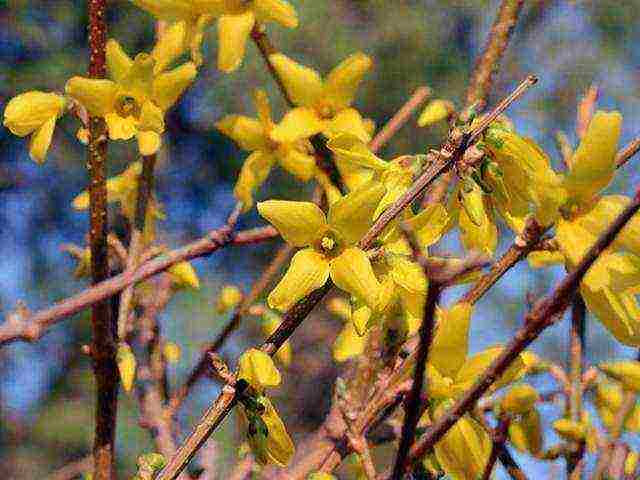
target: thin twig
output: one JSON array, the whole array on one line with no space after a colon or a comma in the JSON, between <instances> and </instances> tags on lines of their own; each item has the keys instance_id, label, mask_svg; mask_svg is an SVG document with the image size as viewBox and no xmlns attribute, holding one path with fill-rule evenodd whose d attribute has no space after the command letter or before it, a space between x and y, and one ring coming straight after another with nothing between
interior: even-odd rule
<instances>
[{"instance_id":1,"label":"thin twig","mask_svg":"<svg viewBox=\"0 0 640 480\"><path fill-rule=\"evenodd\" d=\"M620 150L616 156L615 163L618 169L626 164L640 149L640 136L632 141L621 150Z\"/></svg>"},{"instance_id":2,"label":"thin twig","mask_svg":"<svg viewBox=\"0 0 640 480\"><path fill-rule=\"evenodd\" d=\"M612 242L620 231L640 208L640 192L638 192L630 204L614 221L592 246L574 271L567 275L558 285L551 294L537 302L526 318L525 326L521 329L507 345L499 356L487 369L473 386L455 403L453 407L436 421L429 429L412 447L409 456L409 461L414 462L423 457L462 416L473 407L477 401L506 370L522 351L538 337L567 307L585 274L599 256Z\"/></svg>"},{"instance_id":3,"label":"thin twig","mask_svg":"<svg viewBox=\"0 0 640 480\"><path fill-rule=\"evenodd\" d=\"M116 362L116 333L112 320L111 304L104 299L92 305L92 318L93 341L91 352L97 395L95 415L95 434L93 451L94 459L94 470L93 479L98 480L110 480L114 477L115 459L115 435L117 412L117 401L119 378ZM92 283L95 285L109 278L107 206L106 171L107 152L106 129L105 119L91 115L89 119L89 129L90 135L87 164L90 178L89 192L90 214L90 238ZM89 23L89 48L90 52L89 77L95 79L106 78L106 0L87 0Z\"/></svg>"},{"instance_id":4,"label":"thin twig","mask_svg":"<svg viewBox=\"0 0 640 480\"><path fill-rule=\"evenodd\" d=\"M258 243L278 237L279 233L271 226L246 230L234 233L234 228L228 224L220 228L212 231L202 238L182 247L165 253L143 264L134 272L124 272L97 284L48 308L35 313L28 313L8 315L4 323L0 325L0 347L4 345L18 340L30 342L38 340L52 325L69 316L79 312L96 303L105 300L121 291L128 286L140 282L166 270L177 263L211 255L215 251L230 245L238 246Z\"/></svg>"},{"instance_id":5,"label":"thin twig","mask_svg":"<svg viewBox=\"0 0 640 480\"><path fill-rule=\"evenodd\" d=\"M416 430L420 415L421 398L427 361L435 329L436 319L436 311L442 288L438 282L431 280L429 284L423 312L423 317L419 332L419 342L411 391L405 400L405 416L398 450L392 476L392 480L400 480L404 471L408 452L415 439ZM428 264L419 244L413 234L405 225L401 224L401 230L405 238L411 247L414 260L422 267L425 278L428 278L429 271Z\"/></svg>"},{"instance_id":6,"label":"thin twig","mask_svg":"<svg viewBox=\"0 0 640 480\"><path fill-rule=\"evenodd\" d=\"M46 477L46 480L72 480L92 471L94 463L92 454L81 459L67 464Z\"/></svg>"},{"instance_id":7,"label":"thin twig","mask_svg":"<svg viewBox=\"0 0 640 480\"><path fill-rule=\"evenodd\" d=\"M580 294L576 294L572 304L570 339L570 381L569 414L572 420L576 422L582 422L582 375L585 352L585 330L586 306ZM567 477L579 479L581 477L583 468L582 461L584 454L584 442L576 442L570 452L566 459Z\"/></svg>"},{"instance_id":8,"label":"thin twig","mask_svg":"<svg viewBox=\"0 0 640 480\"><path fill-rule=\"evenodd\" d=\"M374 153L384 146L406 123L417 109L421 106L432 93L428 87L422 86L417 89L409 99L394 115L376 135L370 143L369 146Z\"/></svg>"},{"instance_id":9,"label":"thin twig","mask_svg":"<svg viewBox=\"0 0 640 480\"><path fill-rule=\"evenodd\" d=\"M498 420L497 426L492 433L492 447L490 455L481 478L481 480L490 480L495 465L499 458L499 453L503 448L507 439L508 431L511 420L509 416L501 416Z\"/></svg>"}]
</instances>

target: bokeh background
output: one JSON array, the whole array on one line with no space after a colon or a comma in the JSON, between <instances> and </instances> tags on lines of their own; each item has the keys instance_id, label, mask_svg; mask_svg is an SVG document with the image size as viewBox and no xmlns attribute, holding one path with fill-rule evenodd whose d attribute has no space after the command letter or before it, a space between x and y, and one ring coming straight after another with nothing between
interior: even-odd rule
<instances>
[{"instance_id":1,"label":"bokeh background","mask_svg":"<svg viewBox=\"0 0 640 480\"><path fill-rule=\"evenodd\" d=\"M293 31L270 27L274 44L291 56L324 72L351 53L361 49L375 58L375 68L364 83L356 105L381 126L419 85L430 85L436 97L451 99L460 107L469 75L496 13L497 1L373 0L292 0L299 12L302 27ZM535 138L560 166L552 135L562 128L575 143L574 121L578 100L593 82L601 88L599 107L620 110L624 116L622 143L628 142L640 132L640 57L639 0L558 1L528 0L495 84L491 101L505 94L528 73L538 74L542 81L508 112L519 131ZM70 209L71 199L87 185L83 147L74 139L77 126L71 118L60 122L47 162L40 167L28 159L27 143L0 127L0 308L3 317L21 299L34 311L87 286L72 277L75 262L59 248L65 243L82 244L88 228L87 215ZM4 478L38 478L91 451L94 388L89 359L81 354L80 347L91 340L87 311L57 325L37 344L14 344L0 350L0 475ZM197 81L170 114L157 177L157 192L169 218L161 224L161 242L177 247L220 225L234 203L231 192L245 154L213 129L214 122L226 113L254 113L250 95L255 87L266 88L279 115L285 107L254 46L250 45L243 67L231 76L215 70L216 44L214 27L206 37L205 62ZM86 73L87 64L85 2L78 0L0 0L0 110L14 94L33 89L61 91L69 76ZM212 305L223 283L236 283L247 291L279 244L271 241L259 247L228 249L194 262L203 288L178 294L162 317L163 334L182 347L182 359L169 373L172 386L180 384L206 342L214 337L228 318L216 314ZM296 440L317 427L328 409L332 384L341 369L331 360L331 345L342 322L319 309L293 338L294 361L275 400ZM479 304L472 327L472 352L508 339L521 323L528 301L547 293L562 271L533 272L522 263ZM154 38L154 19L126 2L113 0L108 15L110 33L132 54L150 49ZM136 399L121 393L118 429L119 469L123 476L133 474L137 455L153 449L147 432L138 426ZM439 143L446 131L445 125L419 130L414 118L382 152L387 159L404 153L419 153ZM616 345L609 334L589 318L587 344L589 362L616 357L632 357L633 351ZM178 420L185 434L218 392L217 383L205 378L181 410ZM566 320L548 330L532 349L559 364L566 364L568 341ZM276 171L259 196L303 199L311 189ZM261 339L254 319L249 317L222 352L232 364L243 349ZM214 435L221 450L220 464L226 469L235 462L237 435L233 420ZM134 144L111 147L109 171L116 174L135 158ZM637 178L635 162L628 164L611 189L628 192ZM539 478L562 471L519 455L518 459ZM460 250L455 238L450 238L438 249L453 253ZM241 218L241 227L261 224L254 212ZM546 406L543 413L547 427L557 410ZM537 384L542 392L553 387L542 377ZM554 436L549 432L546 444L553 444ZM501 249L512 239L507 233ZM456 298L454 290L444 300Z\"/></svg>"}]
</instances>

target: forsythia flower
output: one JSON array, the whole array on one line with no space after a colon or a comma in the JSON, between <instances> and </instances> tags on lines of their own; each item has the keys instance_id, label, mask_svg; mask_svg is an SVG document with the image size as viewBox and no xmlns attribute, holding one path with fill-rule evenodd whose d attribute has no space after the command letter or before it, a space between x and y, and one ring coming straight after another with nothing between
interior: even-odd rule
<instances>
[{"instance_id":1,"label":"forsythia flower","mask_svg":"<svg viewBox=\"0 0 640 480\"><path fill-rule=\"evenodd\" d=\"M112 80L74 77L66 83L66 93L86 108L91 115L104 117L110 138L116 140L128 140L136 136L141 155L151 155L159 149L161 144L161 135L164 130L164 114L177 100L198 74L195 65L189 62L169 71L163 70L176 59L179 53L170 46L175 37L175 32L169 31L161 38L151 54L140 53L133 60L124 52L118 42L112 39L107 44L107 69Z\"/></svg>"},{"instance_id":2,"label":"forsythia flower","mask_svg":"<svg viewBox=\"0 0 640 480\"><path fill-rule=\"evenodd\" d=\"M262 90L257 90L254 97L258 115L257 119L239 115L230 115L225 117L216 124L217 128L232 139L242 148L251 152L249 156L244 163L234 190L235 197L242 202L244 211L248 211L253 205L253 194L267 178L273 166L277 164L301 180L306 181L310 180L316 171L314 155L309 154L303 140L292 142L279 142L271 140L270 133L275 127L271 115L271 110L266 93Z\"/></svg>"},{"instance_id":3,"label":"forsythia flower","mask_svg":"<svg viewBox=\"0 0 640 480\"><path fill-rule=\"evenodd\" d=\"M287 113L283 119L271 132L271 138L278 142L292 142L322 133L331 138L339 133L351 133L367 143L371 138L372 125L363 119L358 111L351 106L362 78L372 66L372 59L363 53L357 53L349 57L331 71L323 82L317 71L299 64L280 53L270 55L269 59L275 68L294 104L299 105Z\"/></svg>"},{"instance_id":4,"label":"forsythia flower","mask_svg":"<svg viewBox=\"0 0 640 480\"><path fill-rule=\"evenodd\" d=\"M298 19L294 8L284 0L168 0L130 0L135 4L162 20L179 22L186 33L184 42L185 47L190 45L192 57L198 65L202 63L200 47L206 26L218 17L218 66L221 71L230 72L238 68L244 56L247 41L255 24L272 21L289 28L297 27Z\"/></svg>"},{"instance_id":5,"label":"forsythia flower","mask_svg":"<svg viewBox=\"0 0 640 480\"><path fill-rule=\"evenodd\" d=\"M243 295L241 291L237 286L233 285L225 285L221 290L216 302L216 306L215 308L217 313L222 314L236 307L242 301Z\"/></svg>"},{"instance_id":6,"label":"forsythia flower","mask_svg":"<svg viewBox=\"0 0 640 480\"><path fill-rule=\"evenodd\" d=\"M432 101L425 107L418 120L418 126L423 127L428 126L444 120L450 117L454 113L455 109L453 103L450 101L439 99L437 99Z\"/></svg>"},{"instance_id":7,"label":"forsythia flower","mask_svg":"<svg viewBox=\"0 0 640 480\"><path fill-rule=\"evenodd\" d=\"M532 387L526 384L514 385L505 395L501 400L499 407L500 412L506 412L511 416L511 420L508 431L510 440L516 448L524 452L528 452L535 456L542 451L543 441L541 417L535 405L539 401L540 397L539 393Z\"/></svg>"},{"instance_id":8,"label":"forsythia flower","mask_svg":"<svg viewBox=\"0 0 640 480\"><path fill-rule=\"evenodd\" d=\"M323 286L330 277L338 287L350 293L371 307L375 307L379 286L367 254L356 245L372 223L372 216L385 192L384 186L378 184L370 184L349 194L331 205L327 217L315 203L273 200L258 203L258 212L278 230L286 242L297 247L306 247L295 254L285 275L268 297L269 307L282 311L287 310L306 295Z\"/></svg>"},{"instance_id":9,"label":"forsythia flower","mask_svg":"<svg viewBox=\"0 0 640 480\"><path fill-rule=\"evenodd\" d=\"M328 310L335 315L341 318L344 322L344 326L338 335L333 346L333 357L336 362L342 362L360 355L364 352L368 337L367 333L358 333L355 326L358 322L355 318L357 313L352 311L350 303L346 300L342 298L333 298L327 304ZM369 311L367 318L371 315Z\"/></svg>"},{"instance_id":10,"label":"forsythia flower","mask_svg":"<svg viewBox=\"0 0 640 480\"><path fill-rule=\"evenodd\" d=\"M570 162L571 168L562 182L567 194L567 202L561 207L562 217L557 224L556 238L567 268L573 269L601 234L616 217L630 200L622 196L605 196L597 198L597 194L611 182L616 169L615 159L621 127L622 117L618 112L607 113L599 111L595 114L581 143ZM620 342L633 346L640 346L640 305L635 296L640 285L640 218L634 217L613 242L612 248L604 252L585 276L580 287L580 291L588 307Z\"/></svg>"},{"instance_id":11,"label":"forsythia flower","mask_svg":"<svg viewBox=\"0 0 640 480\"><path fill-rule=\"evenodd\" d=\"M106 185L109 203L118 203L121 209L123 214L132 225L135 218L138 190L139 192L138 183L139 177L142 171L142 166L141 162L137 161L130 164L125 171L118 175L110 178L106 181ZM163 220L165 216L158 201L152 195L149 200L145 220L144 241L146 245L151 242L155 236L155 224L156 220ZM89 208L89 192L86 190L82 192L73 200L72 205L76 210L85 210Z\"/></svg>"},{"instance_id":12,"label":"forsythia flower","mask_svg":"<svg viewBox=\"0 0 640 480\"><path fill-rule=\"evenodd\" d=\"M29 151L30 157L38 163L43 163L51 142L56 122L63 115L67 103L64 97L56 94L37 91L30 91L12 98L7 105L4 112L4 125L14 134L21 137L31 135Z\"/></svg>"},{"instance_id":13,"label":"forsythia flower","mask_svg":"<svg viewBox=\"0 0 640 480\"><path fill-rule=\"evenodd\" d=\"M618 412L623 406L624 391L622 386L618 383L599 381L596 387L595 403L600 419L607 429L611 429L615 425ZM640 405L636 404L625 420L624 429L636 433L640 433Z\"/></svg>"}]
</instances>

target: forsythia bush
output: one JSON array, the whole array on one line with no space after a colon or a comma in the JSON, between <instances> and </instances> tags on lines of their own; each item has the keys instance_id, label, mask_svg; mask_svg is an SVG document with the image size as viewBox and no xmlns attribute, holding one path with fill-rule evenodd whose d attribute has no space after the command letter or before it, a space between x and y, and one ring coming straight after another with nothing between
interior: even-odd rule
<instances>
[{"instance_id":1,"label":"forsythia bush","mask_svg":"<svg viewBox=\"0 0 640 480\"><path fill-rule=\"evenodd\" d=\"M259 316L265 338L279 333L283 318L331 281L338 293L327 301L328 310L345 323L333 346L333 358L348 372L369 363L380 367L364 390L391 373L423 326L432 286L473 285L482 279L480 267L495 259L499 239L512 237L522 247L532 225L546 235L539 247L528 250L527 263L536 270L562 264L568 273L575 270L595 242L633 199L606 192L619 168L618 147L623 118L619 112L595 111L577 147L565 155L563 170L553 168L549 153L517 130L506 115L500 115L478 136L455 165L448 194L434 201L410 201L388 221L385 216L410 192L418 178L434 164L433 156L411 153L387 161L370 150L377 127L353 106L359 87L376 63L368 55L356 51L325 75L271 48L264 57L292 106L287 112L274 113L264 89L253 92L255 112L234 112L217 120L216 128L248 153L233 189L241 214L255 209L293 250L293 257L263 306L231 284L224 287L216 303L217 312ZM105 183L108 197L134 229L142 192L143 162L161 150L166 114L194 82L204 61L201 50L205 30L215 22L218 34L218 69L230 74L241 67L247 42L265 35L265 25L272 23L293 29L299 24L295 9L284 0L130 0L163 24L153 50L129 55L114 38L106 43L107 78L71 77L63 88L65 94L31 91L15 96L4 109L4 124L15 136L30 136L29 152L33 161L44 163L58 119L67 114L78 118L78 140L90 146L110 141L133 141L141 158ZM549 445L538 407L548 400L529 383L534 375L557 374L559 367L525 350L514 357L506 371L496 379L474 409L467 410L412 470L419 476L472 480L482 477L499 442L494 425L505 425L505 446L542 460L581 458L585 449L592 454L602 450L606 431L614 443L622 431L640 433L640 406L633 406L617 425L617 416L627 398L640 391L640 363L626 359L607 362L576 386L568 379L559 388L566 401L552 425L562 445ZM469 334L476 299L436 306L415 439L419 438L480 379L506 348L500 344L471 355ZM288 341L278 349L275 364L270 349L250 348L239 357L237 371L220 376L234 389L241 427L258 472L270 464L285 468L294 460L295 446L268 393L281 384L281 368L296 360ZM581 280L578 293L589 310L621 344L640 348L640 216L632 219ZM303 182L315 182L323 200L279 199L255 200L272 169L277 166ZM467 135L486 118L473 107L459 112L449 99L435 99L426 106L418 122L421 128L450 120L452 131ZM117 366L126 392L145 381L135 376L141 360L131 345L131 332L143 327L118 324ZM164 219L162 203L150 192L143 216L142 251L155 248L157 224ZM364 433L352 430L341 449L354 453L353 475L371 478L370 451L354 446ZM173 288L199 288L199 278L187 261L167 265ZM430 255L429 249L450 234L457 235L466 253L461 257ZM153 454L140 457L138 478L154 478L169 459ZM593 412L570 405L576 388L593 393ZM79 247L77 276L88 277L91 271L91 250ZM152 287L148 281L136 284L132 304L142 307ZM88 118L105 120L105 138L92 139ZM90 191L84 191L72 201L75 210L90 209ZM163 350L166 361L177 361L180 347L167 341ZM445 273L465 270L442 281L431 276L425 263ZM328 477L331 469L322 463L307 472L317 479ZM413 365L390 386L390 391L412 378ZM626 471L635 472L638 455L631 451L626 458ZM481 265L464 270L471 254L484 259ZM374 225L386 222L373 241L365 237ZM404 418L400 410L389 413L391 421ZM335 387L339 398L350 386ZM120 269L132 268L122 258Z\"/></svg>"}]
</instances>

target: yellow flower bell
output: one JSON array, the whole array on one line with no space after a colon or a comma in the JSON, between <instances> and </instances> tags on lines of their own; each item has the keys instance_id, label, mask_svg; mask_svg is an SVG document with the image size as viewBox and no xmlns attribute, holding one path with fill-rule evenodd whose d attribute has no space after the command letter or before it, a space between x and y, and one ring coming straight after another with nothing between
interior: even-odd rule
<instances>
[{"instance_id":1,"label":"yellow flower bell","mask_svg":"<svg viewBox=\"0 0 640 480\"><path fill-rule=\"evenodd\" d=\"M15 135L22 137L31 135L29 151L30 157L38 163L44 162L51 142L56 122L64 113L67 103L64 97L56 94L37 91L30 91L12 98L5 107L3 124Z\"/></svg>"},{"instance_id":2,"label":"yellow flower bell","mask_svg":"<svg viewBox=\"0 0 640 480\"><path fill-rule=\"evenodd\" d=\"M260 392L267 388L278 386L281 382L281 376L271 357L267 354L255 348L251 348L242 354L239 360L239 368L237 377L246 381L255 389Z\"/></svg>"},{"instance_id":3,"label":"yellow flower bell","mask_svg":"<svg viewBox=\"0 0 640 480\"><path fill-rule=\"evenodd\" d=\"M264 396L260 396L258 402L264 410L260 415L261 423L265 431L263 432L254 432L250 429L248 437L249 443L256 459L261 465L265 465L271 462L279 466L283 467L289 464L295 452L295 447L287 431L285 426L270 400Z\"/></svg>"},{"instance_id":4,"label":"yellow flower bell","mask_svg":"<svg viewBox=\"0 0 640 480\"><path fill-rule=\"evenodd\" d=\"M514 446L519 450L523 452L527 452L535 456L541 452L543 447L543 432L540 414L536 409L532 409L512 419L508 429L509 439Z\"/></svg>"},{"instance_id":5,"label":"yellow flower bell","mask_svg":"<svg viewBox=\"0 0 640 480\"><path fill-rule=\"evenodd\" d=\"M197 71L194 64L189 62L166 72L158 67L164 68L174 62L177 56L177 51L166 44L172 40L172 35L165 35L160 40L151 54L140 53L132 60L122 49L118 42L112 39L107 42L107 67L111 80L80 77L73 77L66 83L66 93L84 106L91 115L102 117L106 120L109 137L114 140L129 140L135 136L138 141L138 148L142 155L153 155L161 146L161 135L164 130L164 114L178 99L195 78Z\"/></svg>"},{"instance_id":6,"label":"yellow flower bell","mask_svg":"<svg viewBox=\"0 0 640 480\"><path fill-rule=\"evenodd\" d=\"M117 346L116 361L119 372L124 391L128 393L132 390L136 371L136 358L130 347L125 343L123 343Z\"/></svg>"},{"instance_id":7,"label":"yellow flower bell","mask_svg":"<svg viewBox=\"0 0 640 480\"><path fill-rule=\"evenodd\" d=\"M180 287L188 287L196 290L200 288L200 281L192 265L188 262L179 262L172 266L167 270L175 286Z\"/></svg>"},{"instance_id":8,"label":"yellow flower bell","mask_svg":"<svg viewBox=\"0 0 640 480\"><path fill-rule=\"evenodd\" d=\"M351 304L343 298L334 298L327 302L327 308L333 314L341 318L344 322L344 326L338 335L333 346L333 357L336 362L342 362L361 355L365 349L368 337L365 330L358 331L357 325L356 312L352 311Z\"/></svg>"},{"instance_id":9,"label":"yellow flower bell","mask_svg":"<svg viewBox=\"0 0 640 480\"><path fill-rule=\"evenodd\" d=\"M281 53L272 54L269 58L293 102L297 107L289 111L271 133L271 138L278 142L292 142L322 133L331 138L340 133L350 133L367 143L371 138L371 127L352 106L358 87L364 76L372 66L372 59L363 53L357 53L349 57L331 71L323 81L317 71L299 64Z\"/></svg>"},{"instance_id":10,"label":"yellow flower bell","mask_svg":"<svg viewBox=\"0 0 640 480\"><path fill-rule=\"evenodd\" d=\"M238 68L242 62L246 48L246 44L252 30L256 23L275 22L289 28L296 28L299 22L294 7L284 0L194 0L190 1L178 0L130 0L136 5L160 19L180 23L185 31L184 47L190 46L193 60L199 65L203 62L200 47L206 26L217 18L218 34L218 68L223 71L230 72Z\"/></svg>"},{"instance_id":11,"label":"yellow flower bell","mask_svg":"<svg viewBox=\"0 0 640 480\"><path fill-rule=\"evenodd\" d=\"M513 386L502 399L500 403L501 410L511 414L523 414L535 408L535 404L540 400L540 395L532 386L525 384Z\"/></svg>"},{"instance_id":12,"label":"yellow flower bell","mask_svg":"<svg viewBox=\"0 0 640 480\"><path fill-rule=\"evenodd\" d=\"M279 142L271 140L270 133L275 127L271 114L271 110L266 93L262 90L257 90L254 95L258 118L254 118L238 115L229 115L216 123L216 127L223 133L231 138L243 149L252 152L244 163L234 190L235 197L241 201L245 212L252 208L254 192L264 183L274 165L277 164L301 180L306 182L312 178L316 170L315 163L315 157L309 153L310 148L303 139L292 142Z\"/></svg>"},{"instance_id":13,"label":"yellow flower bell","mask_svg":"<svg viewBox=\"0 0 640 480\"><path fill-rule=\"evenodd\" d=\"M425 107L418 120L418 125L421 127L425 127L437 123L446 119L455 112L455 107L451 101L441 99L437 99L432 101Z\"/></svg>"},{"instance_id":14,"label":"yellow flower bell","mask_svg":"<svg viewBox=\"0 0 640 480\"><path fill-rule=\"evenodd\" d=\"M372 216L385 192L384 186L378 184L372 184L354 191L331 205L327 217L315 203L273 200L258 203L258 212L278 230L286 242L297 247L306 247L295 254L284 277L269 295L268 302L270 307L284 312L308 294L324 285L330 277L339 288L350 293L371 307L375 306L380 285L374 274L369 258L363 250L357 247L357 243L372 225Z\"/></svg>"}]
</instances>

